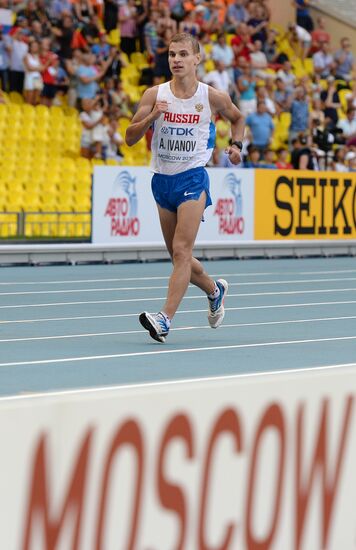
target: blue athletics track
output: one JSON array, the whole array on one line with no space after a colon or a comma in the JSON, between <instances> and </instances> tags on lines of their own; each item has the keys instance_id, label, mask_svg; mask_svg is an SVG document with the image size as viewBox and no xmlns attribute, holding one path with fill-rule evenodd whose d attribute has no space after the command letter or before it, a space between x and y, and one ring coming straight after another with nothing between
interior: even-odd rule
<instances>
[{"instance_id":1,"label":"blue athletics track","mask_svg":"<svg viewBox=\"0 0 356 550\"><path fill-rule=\"evenodd\" d=\"M212 276L226 278L229 283L229 293L225 302L226 314L224 325L217 330L209 329L206 316L207 300L197 288L190 286L174 320L173 327L165 345L154 342L138 323L138 314L144 310L155 312L162 306L166 294L171 265L167 262L136 264L29 267L9 267L0 269L0 396L21 395L28 393L229 375L348 364L356 362L356 262L354 258L335 258L270 260L230 260L206 262L205 267Z\"/></svg>"}]
</instances>

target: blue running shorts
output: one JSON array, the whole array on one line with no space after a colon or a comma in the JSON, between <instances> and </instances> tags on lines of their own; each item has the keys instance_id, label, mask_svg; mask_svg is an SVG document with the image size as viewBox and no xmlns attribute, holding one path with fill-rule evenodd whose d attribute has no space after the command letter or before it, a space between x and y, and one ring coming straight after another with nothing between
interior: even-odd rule
<instances>
[{"instance_id":1,"label":"blue running shorts","mask_svg":"<svg viewBox=\"0 0 356 550\"><path fill-rule=\"evenodd\" d=\"M191 200L198 200L204 190L206 194L206 200L205 209L212 204L209 189L209 177L207 172L204 167L198 167L173 175L167 175L156 173L153 176L151 184L152 192L155 200L159 206L172 212L176 212L181 203Z\"/></svg>"}]
</instances>

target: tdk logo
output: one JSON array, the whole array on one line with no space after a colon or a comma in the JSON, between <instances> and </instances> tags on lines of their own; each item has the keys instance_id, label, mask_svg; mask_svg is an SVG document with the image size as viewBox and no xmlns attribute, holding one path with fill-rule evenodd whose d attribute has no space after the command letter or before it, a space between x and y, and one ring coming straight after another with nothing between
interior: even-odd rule
<instances>
[{"instance_id":1,"label":"tdk logo","mask_svg":"<svg viewBox=\"0 0 356 550\"><path fill-rule=\"evenodd\" d=\"M161 129L161 133L166 134L173 136L190 136L194 137L194 128L189 128L171 127L163 126Z\"/></svg>"}]
</instances>

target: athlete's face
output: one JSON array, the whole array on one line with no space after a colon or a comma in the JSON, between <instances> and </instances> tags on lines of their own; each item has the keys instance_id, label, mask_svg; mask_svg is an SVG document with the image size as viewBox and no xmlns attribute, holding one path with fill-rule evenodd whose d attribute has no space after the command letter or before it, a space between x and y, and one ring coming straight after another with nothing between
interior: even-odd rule
<instances>
[{"instance_id":1,"label":"athlete's face","mask_svg":"<svg viewBox=\"0 0 356 550\"><path fill-rule=\"evenodd\" d=\"M180 42L174 43L174 42L170 44L168 54L170 69L174 77L175 76L185 76L189 74L195 74L196 68L200 61L200 54L194 54L192 46L189 42Z\"/></svg>"}]
</instances>

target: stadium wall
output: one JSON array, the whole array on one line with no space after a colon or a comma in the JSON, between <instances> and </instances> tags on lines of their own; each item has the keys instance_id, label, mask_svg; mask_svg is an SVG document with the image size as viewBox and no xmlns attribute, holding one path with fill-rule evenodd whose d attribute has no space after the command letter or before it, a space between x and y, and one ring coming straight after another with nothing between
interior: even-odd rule
<instances>
[{"instance_id":1,"label":"stadium wall","mask_svg":"<svg viewBox=\"0 0 356 550\"><path fill-rule=\"evenodd\" d=\"M272 15L272 22L276 24L280 25L287 29L288 23L295 21L295 9L292 2L281 2L281 0L268 0L268 4L270 8Z\"/></svg>"}]
</instances>

